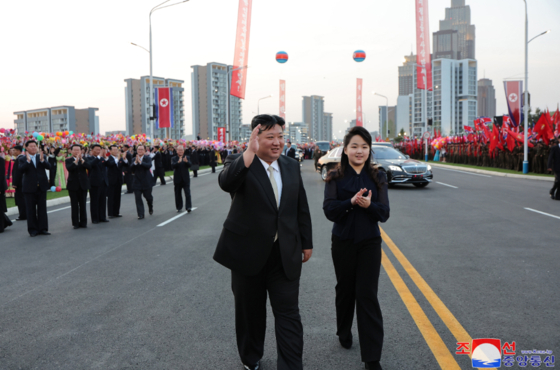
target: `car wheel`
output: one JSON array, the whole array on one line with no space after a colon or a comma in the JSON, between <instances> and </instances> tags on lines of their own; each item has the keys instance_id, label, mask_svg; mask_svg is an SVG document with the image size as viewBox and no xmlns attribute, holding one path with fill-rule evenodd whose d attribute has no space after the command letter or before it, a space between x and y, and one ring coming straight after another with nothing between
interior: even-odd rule
<instances>
[{"instance_id":1,"label":"car wheel","mask_svg":"<svg viewBox=\"0 0 560 370\"><path fill-rule=\"evenodd\" d=\"M426 187L426 186L430 183L415 183L413 184L415 187L422 188Z\"/></svg>"},{"instance_id":2,"label":"car wheel","mask_svg":"<svg viewBox=\"0 0 560 370\"><path fill-rule=\"evenodd\" d=\"M328 175L329 169L327 165L324 165L321 169L321 177L323 181L326 181Z\"/></svg>"}]
</instances>

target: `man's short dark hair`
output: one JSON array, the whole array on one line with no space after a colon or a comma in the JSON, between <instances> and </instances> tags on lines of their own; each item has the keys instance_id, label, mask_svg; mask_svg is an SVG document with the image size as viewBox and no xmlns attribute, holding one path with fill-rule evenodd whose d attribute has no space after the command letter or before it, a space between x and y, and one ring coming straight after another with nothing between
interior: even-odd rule
<instances>
[{"instance_id":1,"label":"man's short dark hair","mask_svg":"<svg viewBox=\"0 0 560 370\"><path fill-rule=\"evenodd\" d=\"M136 147L137 150L139 147L143 147L144 149L145 150L146 150L146 146L143 144L138 144Z\"/></svg>"},{"instance_id":2,"label":"man's short dark hair","mask_svg":"<svg viewBox=\"0 0 560 370\"><path fill-rule=\"evenodd\" d=\"M114 147L118 149L118 146L116 144L112 144L109 146L109 150L110 150Z\"/></svg>"},{"instance_id":3,"label":"man's short dark hair","mask_svg":"<svg viewBox=\"0 0 560 370\"><path fill-rule=\"evenodd\" d=\"M91 147L92 151L95 147L99 147L101 150L101 145L99 144L93 144Z\"/></svg>"},{"instance_id":4,"label":"man's short dark hair","mask_svg":"<svg viewBox=\"0 0 560 370\"><path fill-rule=\"evenodd\" d=\"M83 149L81 145L79 144L72 144L70 149L73 150L73 147L77 146L78 147L81 149L79 150Z\"/></svg>"},{"instance_id":5,"label":"man's short dark hair","mask_svg":"<svg viewBox=\"0 0 560 370\"><path fill-rule=\"evenodd\" d=\"M128 144L124 144L124 148L130 149L130 146Z\"/></svg>"},{"instance_id":6,"label":"man's short dark hair","mask_svg":"<svg viewBox=\"0 0 560 370\"><path fill-rule=\"evenodd\" d=\"M20 145L15 145L12 149L16 150L23 151L23 147Z\"/></svg>"},{"instance_id":7,"label":"man's short dark hair","mask_svg":"<svg viewBox=\"0 0 560 370\"><path fill-rule=\"evenodd\" d=\"M280 125L283 131L285 126L285 120L281 117L275 115L261 114L263 115L258 115L253 118L251 124L251 129L254 130L260 123L261 127L261 132L269 130L276 125Z\"/></svg>"},{"instance_id":8,"label":"man's short dark hair","mask_svg":"<svg viewBox=\"0 0 560 370\"><path fill-rule=\"evenodd\" d=\"M30 140L26 142L25 145L26 149L29 145L29 144L34 143L35 145L39 145L36 143L38 142L34 140Z\"/></svg>"}]
</instances>

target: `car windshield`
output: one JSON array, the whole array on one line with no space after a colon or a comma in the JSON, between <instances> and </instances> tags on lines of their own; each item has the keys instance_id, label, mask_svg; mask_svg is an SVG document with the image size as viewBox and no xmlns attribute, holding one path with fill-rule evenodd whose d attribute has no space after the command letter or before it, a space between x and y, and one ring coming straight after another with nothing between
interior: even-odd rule
<instances>
[{"instance_id":1,"label":"car windshield","mask_svg":"<svg viewBox=\"0 0 560 370\"><path fill-rule=\"evenodd\" d=\"M319 148L320 150L325 152L330 150L330 143L328 142L317 142L316 144Z\"/></svg>"},{"instance_id":2,"label":"car windshield","mask_svg":"<svg viewBox=\"0 0 560 370\"><path fill-rule=\"evenodd\" d=\"M377 146L379 147L372 148L373 155L375 160L384 159L405 159L404 155L403 154L392 148Z\"/></svg>"}]
</instances>

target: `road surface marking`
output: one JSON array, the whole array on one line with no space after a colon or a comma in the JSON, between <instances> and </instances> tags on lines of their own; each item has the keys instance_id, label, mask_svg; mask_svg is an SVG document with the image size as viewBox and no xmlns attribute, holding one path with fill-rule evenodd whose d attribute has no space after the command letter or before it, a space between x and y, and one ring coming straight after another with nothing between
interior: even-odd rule
<instances>
[{"instance_id":1,"label":"road surface marking","mask_svg":"<svg viewBox=\"0 0 560 370\"><path fill-rule=\"evenodd\" d=\"M453 188L458 189L458 187L443 183L439 182L436 182L436 183L446 186Z\"/></svg>"},{"instance_id":2,"label":"road surface marking","mask_svg":"<svg viewBox=\"0 0 560 370\"><path fill-rule=\"evenodd\" d=\"M415 322L425 340L441 368L445 370L451 370L460 369L459 365L426 315L387 256L382 250L382 264L390 279Z\"/></svg>"},{"instance_id":3,"label":"road surface marking","mask_svg":"<svg viewBox=\"0 0 560 370\"><path fill-rule=\"evenodd\" d=\"M420 275L400 250L383 229L380 229L383 240L409 275L416 285L426 298L441 319L451 332L458 342L473 342L471 337L432 289ZM472 357L471 353L468 357Z\"/></svg>"},{"instance_id":4,"label":"road surface marking","mask_svg":"<svg viewBox=\"0 0 560 370\"><path fill-rule=\"evenodd\" d=\"M445 171L449 171L458 172L460 173L472 175L484 177L488 177L489 178L493 176L479 174L475 173L462 171L449 169L444 169L440 167L435 167L438 169L444 170Z\"/></svg>"},{"instance_id":5,"label":"road surface marking","mask_svg":"<svg viewBox=\"0 0 560 370\"><path fill-rule=\"evenodd\" d=\"M558 216L553 215L548 213L543 212L529 208L524 208L524 209L537 213L548 216L553 218L560 219L560 217Z\"/></svg>"},{"instance_id":6,"label":"road surface marking","mask_svg":"<svg viewBox=\"0 0 560 370\"><path fill-rule=\"evenodd\" d=\"M183 212L176 216L158 225L157 226L157 227L161 227L164 226L169 223L181 217L182 217L189 213L185 211L183 211ZM194 207L190 210L193 211L197 209L197 207Z\"/></svg>"}]
</instances>

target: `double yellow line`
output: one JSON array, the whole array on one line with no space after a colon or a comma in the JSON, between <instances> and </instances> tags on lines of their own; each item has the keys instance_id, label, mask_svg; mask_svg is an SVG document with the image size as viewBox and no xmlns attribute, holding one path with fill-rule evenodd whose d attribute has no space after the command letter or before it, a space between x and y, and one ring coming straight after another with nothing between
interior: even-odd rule
<instances>
[{"instance_id":1,"label":"double yellow line","mask_svg":"<svg viewBox=\"0 0 560 370\"><path fill-rule=\"evenodd\" d=\"M382 264L389 277L407 308L436 359L438 363L443 370L459 370L461 369L454 356L449 350L417 301L412 294L388 257L383 250L382 259ZM458 342L473 342L471 337L441 300L416 270L383 229L380 228L382 239L403 267L413 281L451 332Z\"/></svg>"}]
</instances>

